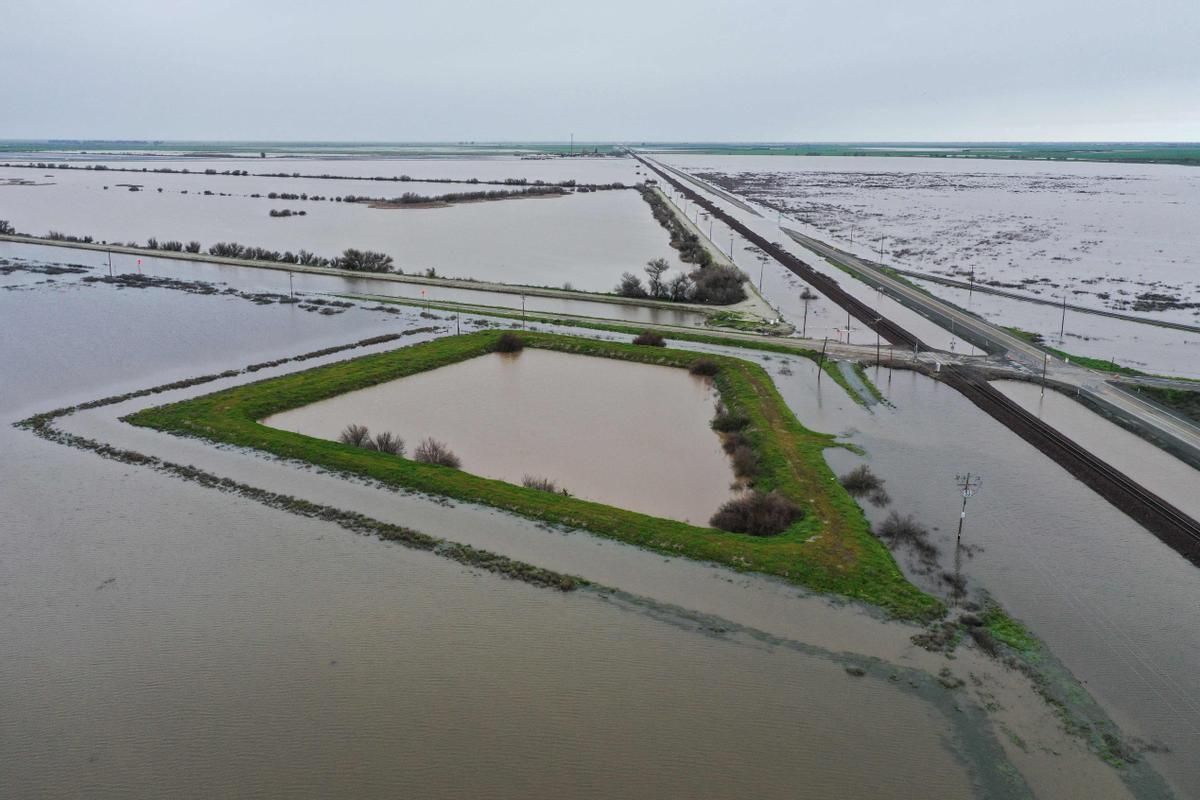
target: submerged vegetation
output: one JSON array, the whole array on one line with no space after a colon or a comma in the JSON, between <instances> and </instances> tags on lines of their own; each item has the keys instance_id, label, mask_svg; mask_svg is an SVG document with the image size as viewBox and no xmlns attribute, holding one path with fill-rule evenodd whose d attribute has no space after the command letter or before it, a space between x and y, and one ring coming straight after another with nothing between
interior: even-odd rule
<instances>
[{"instance_id":1,"label":"submerged vegetation","mask_svg":"<svg viewBox=\"0 0 1200 800\"><path fill-rule=\"evenodd\" d=\"M747 418L736 442L753 455L754 467L748 488L755 493L785 498L803 513L773 537L728 532L657 517L446 468L264 426L257 421L275 413L495 351L501 331L482 331L332 364L135 413L125 419L138 425L267 451L282 457L303 460L335 471L372 478L387 484L489 505L550 523L579 528L662 552L718 562L740 569L767 572L819 591L838 593L880 605L899 617L927 618L941 614L941 602L917 589L904 578L886 546L871 534L863 514L826 465L821 451L835 444L833 437L801 427L761 366L736 358L530 332L520 335L524 345L580 354L645 362L686 369L704 358L720 365L714 382L730 414ZM790 508L773 500L751 511L772 522L791 514Z\"/></svg>"}]
</instances>

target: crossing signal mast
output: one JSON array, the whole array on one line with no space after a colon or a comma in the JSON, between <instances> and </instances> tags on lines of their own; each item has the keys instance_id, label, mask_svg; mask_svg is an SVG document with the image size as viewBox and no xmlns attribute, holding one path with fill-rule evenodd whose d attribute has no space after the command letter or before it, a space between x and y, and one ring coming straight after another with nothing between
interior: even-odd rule
<instances>
[{"instance_id":1,"label":"crossing signal mast","mask_svg":"<svg viewBox=\"0 0 1200 800\"><path fill-rule=\"evenodd\" d=\"M964 475L962 474L956 476L956 483L961 493L963 500L956 540L956 548L960 545L962 532L966 515L967 501L978 492L982 482L981 476L975 475L969 472Z\"/></svg>"}]
</instances>

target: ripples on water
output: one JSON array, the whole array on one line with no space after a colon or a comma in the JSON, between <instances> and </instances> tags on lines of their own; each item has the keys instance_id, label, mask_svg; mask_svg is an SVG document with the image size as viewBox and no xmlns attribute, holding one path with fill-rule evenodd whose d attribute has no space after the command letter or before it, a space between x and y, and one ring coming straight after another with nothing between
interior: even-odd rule
<instances>
[{"instance_id":1,"label":"ripples on water","mask_svg":"<svg viewBox=\"0 0 1200 800\"><path fill-rule=\"evenodd\" d=\"M908 797L914 785L939 796L962 797L972 792L964 769L945 746L954 739L944 716L886 682L851 678L836 663L783 649L738 644L598 602L593 594L562 595L462 569L455 564L37 439L6 425L0 428L0 495L5 513L0 529L1 751L4 786L14 796L448 796L810 796ZM382 333L417 323L353 311L332 318L220 296L63 286L0 293L0 360L5 378L0 407L7 422L25 413Z\"/></svg>"}]
</instances>

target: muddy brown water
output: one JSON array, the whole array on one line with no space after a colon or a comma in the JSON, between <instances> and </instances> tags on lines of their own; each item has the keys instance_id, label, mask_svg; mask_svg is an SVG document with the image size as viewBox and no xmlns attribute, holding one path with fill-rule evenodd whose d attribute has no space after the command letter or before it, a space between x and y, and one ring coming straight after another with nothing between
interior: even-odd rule
<instances>
[{"instance_id":1,"label":"muddy brown water","mask_svg":"<svg viewBox=\"0 0 1200 800\"><path fill-rule=\"evenodd\" d=\"M878 525L891 511L914 516L941 550L941 567L926 575L903 547L896 557L915 582L945 593L936 579L939 570L952 570L956 528L962 501L955 483L956 475L970 471L984 478L980 492L970 500L962 539L971 549L961 568L973 592L983 588L1043 639L1130 735L1170 751L1145 756L1168 776L1184 797L1194 795L1200 785L1200 766L1192 754L1200 750L1200 681L1195 668L1200 659L1200 571L1121 512L953 390L917 373L868 369L894 407L876 406L873 413L809 405L806 422L844 432L868 453L866 462L885 481L893 502L886 509L864 504L868 518ZM1055 423L1079 435L1078 426L1102 437L1109 435L1087 410L1051 400ZM1127 466L1134 479L1152 486L1160 473L1149 454L1133 446L1126 457L1147 459ZM827 450L827 459L840 475L863 460L843 450ZM801 390L784 384L780 389L789 403ZM1093 436L1088 443L1104 445Z\"/></svg>"},{"instance_id":2,"label":"muddy brown water","mask_svg":"<svg viewBox=\"0 0 1200 800\"><path fill-rule=\"evenodd\" d=\"M54 286L0 294L1 415L0 526L0 784L10 796L463 797L610 796L911 797L913 786L945 798L977 795L952 715L885 679L849 677L835 660L764 644L748 643L601 601L594 593L564 595L473 572L441 559L348 534L344 530L37 439L6 424L32 411L336 344L414 324L355 311L333 317L171 292Z\"/></svg>"},{"instance_id":3,"label":"muddy brown water","mask_svg":"<svg viewBox=\"0 0 1200 800\"><path fill-rule=\"evenodd\" d=\"M277 414L263 420L263 424L335 441L348 423L365 424L371 431L394 431L406 441L410 455L419 440L429 435L450 445L468 472L520 484L525 475L548 478L577 497L704 526L721 504L732 496L730 486L736 478L710 424L717 395L710 382L680 369L528 348L518 354L490 354Z\"/></svg>"},{"instance_id":4,"label":"muddy brown water","mask_svg":"<svg viewBox=\"0 0 1200 800\"><path fill-rule=\"evenodd\" d=\"M600 191L539 200L521 199L397 211L374 210L363 204L254 198L245 195L269 191L394 196L413 189L424 194L450 193L463 188L452 184L415 184L363 181L353 183L196 175L110 173L79 170L56 170L44 185L0 187L0 219L8 219L16 230L42 236L52 230L107 242L198 240L206 247L229 241L281 251L307 250L331 258L349 247L377 250L393 256L397 267L411 274L433 269L442 276L561 288L565 282L580 290L610 292L625 270L638 271L650 259L665 257L676 271L684 268L665 231L652 217L648 206L635 190ZM34 170L0 167L0 178L30 177ZM306 210L307 214L283 219L269 217L270 209ZM144 183L144 190L132 193L116 183ZM203 195L205 190L239 196ZM524 161L509 165L519 171Z\"/></svg>"}]
</instances>

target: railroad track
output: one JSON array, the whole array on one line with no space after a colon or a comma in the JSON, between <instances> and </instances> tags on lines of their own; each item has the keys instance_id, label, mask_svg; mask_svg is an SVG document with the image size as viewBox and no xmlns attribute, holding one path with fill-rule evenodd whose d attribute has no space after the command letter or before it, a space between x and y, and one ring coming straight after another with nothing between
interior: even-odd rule
<instances>
[{"instance_id":1,"label":"railroad track","mask_svg":"<svg viewBox=\"0 0 1200 800\"><path fill-rule=\"evenodd\" d=\"M649 161L635 154L634 157L689 199L722 221L748 241L755 245L872 330L891 343L916 350L929 350L919 338L893 321L878 314L873 308L844 290L834 279L819 272L793 254L768 240L725 212L711 201L678 180Z\"/></svg>"},{"instance_id":2,"label":"railroad track","mask_svg":"<svg viewBox=\"0 0 1200 800\"><path fill-rule=\"evenodd\" d=\"M958 365L951 365L941 371L941 379L1042 452L1195 565L1200 566L1200 523L1188 515L1102 460L1017 404L990 385L985 376L978 372Z\"/></svg>"},{"instance_id":3,"label":"railroad track","mask_svg":"<svg viewBox=\"0 0 1200 800\"><path fill-rule=\"evenodd\" d=\"M1057 463L1107 501L1126 514L1196 566L1200 566L1200 523L1021 407L990 385L982 372L963 365L948 364L935 377L961 393L977 406ZM724 222L855 317L894 343L928 350L917 337L890 320L876 316L874 310L842 289L835 280L817 271L792 254L773 244L726 213L706 198L635 153L636 158L691 200Z\"/></svg>"}]
</instances>

